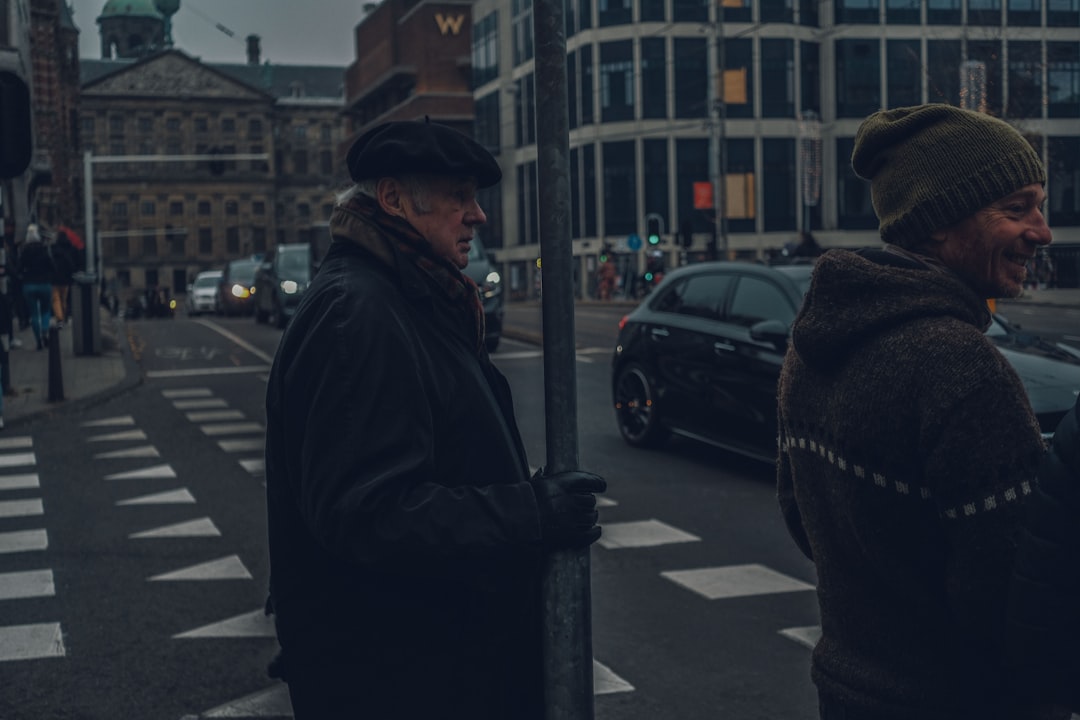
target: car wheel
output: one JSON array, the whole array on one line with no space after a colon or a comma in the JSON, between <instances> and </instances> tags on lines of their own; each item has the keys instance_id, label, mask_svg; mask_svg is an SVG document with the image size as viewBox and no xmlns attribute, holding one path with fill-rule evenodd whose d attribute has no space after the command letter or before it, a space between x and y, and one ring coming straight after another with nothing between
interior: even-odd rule
<instances>
[{"instance_id":1,"label":"car wheel","mask_svg":"<svg viewBox=\"0 0 1080 720\"><path fill-rule=\"evenodd\" d=\"M619 370L614 386L614 399L616 416L619 429L625 441L633 447L658 447L667 440L669 433L661 423L655 384L644 367L637 363L628 363Z\"/></svg>"}]
</instances>

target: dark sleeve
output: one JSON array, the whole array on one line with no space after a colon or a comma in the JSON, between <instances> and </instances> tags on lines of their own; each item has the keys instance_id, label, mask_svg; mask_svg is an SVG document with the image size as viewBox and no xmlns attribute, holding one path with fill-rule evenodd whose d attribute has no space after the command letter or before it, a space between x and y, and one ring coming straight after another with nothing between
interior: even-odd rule
<instances>
[{"instance_id":1,"label":"dark sleeve","mask_svg":"<svg viewBox=\"0 0 1080 720\"><path fill-rule=\"evenodd\" d=\"M801 515L795 497L793 473L787 444L793 440L787 434L782 404L778 401L778 413L777 425L779 429L777 471L777 496L782 516L790 535L806 557L813 561L812 549L803 524ZM782 373L778 389L778 397L782 397L787 378L786 373Z\"/></svg>"},{"instance_id":2,"label":"dark sleeve","mask_svg":"<svg viewBox=\"0 0 1080 720\"><path fill-rule=\"evenodd\" d=\"M300 512L310 531L329 550L346 554L357 563L428 566L457 557L498 554L540 540L539 514L530 484L512 469L513 477L477 477L473 486L452 486L440 477L434 453L435 422L430 384L409 321L391 307L366 308L340 313L338 320L321 322L303 345L310 357L297 365L313 372L312 378L292 379L304 397L290 397L290 405L304 409L302 416L289 420L302 426ZM359 315L365 319L361 324L351 318Z\"/></svg>"},{"instance_id":3,"label":"dark sleeve","mask_svg":"<svg viewBox=\"0 0 1080 720\"><path fill-rule=\"evenodd\" d=\"M1080 618L1080 420L1075 405L1057 427L1052 445L1041 464L1031 500L1026 509L1009 596L1007 648L1010 660L1023 683L1038 693L1047 694L1069 704L1072 711L1080 711Z\"/></svg>"}]
</instances>

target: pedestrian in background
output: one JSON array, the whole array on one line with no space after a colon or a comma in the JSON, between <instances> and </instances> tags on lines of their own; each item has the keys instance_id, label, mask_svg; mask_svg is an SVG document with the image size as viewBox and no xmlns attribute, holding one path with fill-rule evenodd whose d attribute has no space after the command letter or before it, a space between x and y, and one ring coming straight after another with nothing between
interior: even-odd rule
<instances>
[{"instance_id":1,"label":"pedestrian in background","mask_svg":"<svg viewBox=\"0 0 1080 720\"><path fill-rule=\"evenodd\" d=\"M76 268L77 257L76 250L66 232L60 229L51 248L51 253L54 265L54 274L52 282L52 310L58 326L62 326L69 318L70 304L70 290Z\"/></svg>"},{"instance_id":2,"label":"pedestrian in background","mask_svg":"<svg viewBox=\"0 0 1080 720\"><path fill-rule=\"evenodd\" d=\"M1080 712L1080 658L1077 653L1080 642L1080 404L1080 399L1058 424L1049 451L1042 461L1022 529L1010 597L1008 646L1010 657L1023 683L1032 688L1035 695L1055 698L1075 713Z\"/></svg>"},{"instance_id":3,"label":"pedestrian in background","mask_svg":"<svg viewBox=\"0 0 1080 720\"><path fill-rule=\"evenodd\" d=\"M1039 427L1019 378L984 333L991 320L986 298L1019 296L1025 279L1024 264L1052 239L1043 215L1045 171L1038 154L1016 130L998 119L941 104L883 110L868 117L857 131L851 163L856 174L869 181L884 248L853 252L832 249L818 259L804 306L796 319L779 386L778 498L794 541L816 565L822 633L811 660L822 718L1031 720L1068 717L1068 712L1025 690L1010 671L1004 654L1006 608L1018 529L1044 450Z\"/></svg>"},{"instance_id":4,"label":"pedestrian in background","mask_svg":"<svg viewBox=\"0 0 1080 720\"><path fill-rule=\"evenodd\" d=\"M23 295L26 301L30 318L30 324L34 334L38 351L43 349L47 342L51 318L52 284L55 273L55 269L50 249L43 243L38 225L29 224L25 241L20 249L18 275L21 281Z\"/></svg>"},{"instance_id":5,"label":"pedestrian in background","mask_svg":"<svg viewBox=\"0 0 1080 720\"><path fill-rule=\"evenodd\" d=\"M463 273L475 228L486 220L475 193L502 179L496 160L481 145L449 127L427 122L391 122L364 133L350 149L346 160L355 186L340 199L329 222L334 241L281 340L270 375L267 392L266 469L272 607L281 653L270 670L287 681L296 718L358 717L408 719L532 720L543 717L541 576L545 553L561 548L585 548L600 536L594 494L606 488L599 476L577 471L531 477L507 382L484 350L484 313L475 284Z\"/></svg>"}]
</instances>

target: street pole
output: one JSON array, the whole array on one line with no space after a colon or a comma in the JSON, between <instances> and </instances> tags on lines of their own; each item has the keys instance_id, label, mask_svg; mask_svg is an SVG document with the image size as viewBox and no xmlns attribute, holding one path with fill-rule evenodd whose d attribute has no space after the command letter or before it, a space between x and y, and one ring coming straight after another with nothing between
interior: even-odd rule
<instances>
[{"instance_id":1,"label":"street pole","mask_svg":"<svg viewBox=\"0 0 1080 720\"><path fill-rule=\"evenodd\" d=\"M542 298L547 468L554 473L578 468L578 449L572 243L570 236L569 128L563 0L533 0L536 89L536 107L541 108L544 120L537 123L538 222L544 283ZM543 636L545 717L549 720L591 720L594 716L591 629L590 552L587 548L556 552L547 557L543 581Z\"/></svg>"},{"instance_id":2,"label":"street pole","mask_svg":"<svg viewBox=\"0 0 1080 720\"><path fill-rule=\"evenodd\" d=\"M719 259L728 260L728 242L726 222L726 164L725 133L726 127L725 68L726 64L723 22L724 11L720 0L713 0L709 3L713 32L711 37L713 49L715 76L710 88L712 99L710 106L710 114L717 113L711 124L710 174L712 179L714 218L714 237L710 254L712 260L716 260L716 250L718 245L720 250Z\"/></svg>"}]
</instances>

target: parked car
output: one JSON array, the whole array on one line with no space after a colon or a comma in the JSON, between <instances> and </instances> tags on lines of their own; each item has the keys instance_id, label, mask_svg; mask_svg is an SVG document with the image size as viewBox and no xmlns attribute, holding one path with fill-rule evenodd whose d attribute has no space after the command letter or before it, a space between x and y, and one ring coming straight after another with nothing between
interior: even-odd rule
<instances>
[{"instance_id":1,"label":"parked car","mask_svg":"<svg viewBox=\"0 0 1080 720\"><path fill-rule=\"evenodd\" d=\"M488 352L495 352L501 339L504 313L504 291L501 277L479 238L475 238L471 241L468 264L464 271L479 287L485 314L485 344Z\"/></svg>"},{"instance_id":2,"label":"parked car","mask_svg":"<svg viewBox=\"0 0 1080 720\"><path fill-rule=\"evenodd\" d=\"M659 447L673 433L773 463L776 453L776 388L792 324L809 286L812 264L796 264L772 267L747 263L725 262L693 264L669 273L649 298L622 320L612 366L612 392L617 423L624 440L632 446ZM997 315L988 333L1020 375L1044 433L1051 433L1080 390L1080 358L1019 331Z\"/></svg>"},{"instance_id":3,"label":"parked car","mask_svg":"<svg viewBox=\"0 0 1080 720\"><path fill-rule=\"evenodd\" d=\"M212 270L198 273L192 283L188 284L185 302L186 315L193 316L216 311L216 297L222 274L222 270Z\"/></svg>"},{"instance_id":4,"label":"parked car","mask_svg":"<svg viewBox=\"0 0 1080 720\"><path fill-rule=\"evenodd\" d=\"M233 315L250 314L254 307L254 285L255 275L260 263L258 257L229 261L223 270L216 297L216 311L218 315Z\"/></svg>"},{"instance_id":5,"label":"parked car","mask_svg":"<svg viewBox=\"0 0 1080 720\"><path fill-rule=\"evenodd\" d=\"M283 329L295 312L299 302L311 281L313 273L313 258L311 245L307 243L279 245L274 253L263 260L255 276L254 305L254 315L257 323L269 322Z\"/></svg>"}]
</instances>

